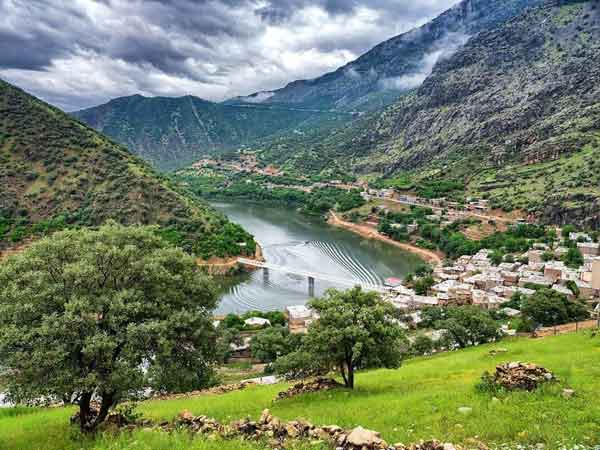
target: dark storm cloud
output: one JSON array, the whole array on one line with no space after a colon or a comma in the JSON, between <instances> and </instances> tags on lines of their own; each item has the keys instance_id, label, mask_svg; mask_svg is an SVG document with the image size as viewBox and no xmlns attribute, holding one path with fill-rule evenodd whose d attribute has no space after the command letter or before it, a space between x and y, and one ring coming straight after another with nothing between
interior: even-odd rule
<instances>
[{"instance_id":1,"label":"dark storm cloud","mask_svg":"<svg viewBox=\"0 0 600 450\"><path fill-rule=\"evenodd\" d=\"M459 0L269 0L53 0L0 0L0 76L63 108L74 109L105 101L111 97L139 92L148 95L181 95L189 93L214 100L276 88L298 78L311 78L339 67L381 41L407 30L446 9Z\"/></svg>"}]
</instances>

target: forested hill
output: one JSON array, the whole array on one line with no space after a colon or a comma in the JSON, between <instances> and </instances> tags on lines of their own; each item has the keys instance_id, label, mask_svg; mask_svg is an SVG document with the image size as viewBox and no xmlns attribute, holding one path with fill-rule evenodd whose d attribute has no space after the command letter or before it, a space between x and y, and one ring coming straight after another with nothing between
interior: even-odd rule
<instances>
[{"instance_id":1,"label":"forested hill","mask_svg":"<svg viewBox=\"0 0 600 450\"><path fill-rule=\"evenodd\" d=\"M208 206L189 199L170 186L168 181L155 173L153 169L123 148L57 109L0 80L0 249L15 245L28 237L68 226L95 226L111 218L123 224L158 224L165 227L163 231L180 244L193 248L201 241L222 230L227 222L226 218Z\"/></svg>"},{"instance_id":2,"label":"forested hill","mask_svg":"<svg viewBox=\"0 0 600 450\"><path fill-rule=\"evenodd\" d=\"M442 59L462 47L469 37L483 31L488 31L523 12L526 8L539 5L544 0L463 0L427 24L391 39L378 45L354 61L335 71L311 80L297 80L279 90L256 94L247 98L255 103L261 97L264 103L301 105L314 108L332 108L346 110L372 110L392 102L401 94L418 86L429 73L437 60Z\"/></svg>"},{"instance_id":3,"label":"forested hill","mask_svg":"<svg viewBox=\"0 0 600 450\"><path fill-rule=\"evenodd\" d=\"M73 113L74 116L120 143L158 168L164 170L180 168L192 163L207 154L224 152L275 134L284 132L293 133L296 129L316 123L322 124L331 121L347 120L351 115L325 111L305 110L290 107L253 104L218 104L190 96L176 98L160 97L146 97L135 95L115 99L103 105Z\"/></svg>"}]
</instances>

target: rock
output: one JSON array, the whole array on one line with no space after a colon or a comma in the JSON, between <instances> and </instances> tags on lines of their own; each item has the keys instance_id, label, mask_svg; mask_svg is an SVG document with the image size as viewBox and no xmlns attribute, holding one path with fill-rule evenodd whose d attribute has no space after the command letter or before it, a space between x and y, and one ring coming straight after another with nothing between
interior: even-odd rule
<instances>
[{"instance_id":1,"label":"rock","mask_svg":"<svg viewBox=\"0 0 600 450\"><path fill-rule=\"evenodd\" d=\"M494 383L509 390L513 390L517 389L531 391L535 390L540 383L546 382L555 379L552 373L542 367L535 364L515 362L498 365L493 379Z\"/></svg>"},{"instance_id":2,"label":"rock","mask_svg":"<svg viewBox=\"0 0 600 450\"><path fill-rule=\"evenodd\" d=\"M297 438L300 434L296 422L289 422L285 425L285 429L287 433L287 435L291 438Z\"/></svg>"},{"instance_id":3,"label":"rock","mask_svg":"<svg viewBox=\"0 0 600 450\"><path fill-rule=\"evenodd\" d=\"M464 415L468 415L472 413L473 411L474 410L470 407L459 407L458 410L459 413Z\"/></svg>"},{"instance_id":4,"label":"rock","mask_svg":"<svg viewBox=\"0 0 600 450\"><path fill-rule=\"evenodd\" d=\"M443 450L456 450L456 448L453 444L449 443L444 443L443 446Z\"/></svg>"},{"instance_id":5,"label":"rock","mask_svg":"<svg viewBox=\"0 0 600 450\"><path fill-rule=\"evenodd\" d=\"M572 389L563 389L562 393L562 397L566 399L569 399L575 396L576 391Z\"/></svg>"},{"instance_id":6,"label":"rock","mask_svg":"<svg viewBox=\"0 0 600 450\"><path fill-rule=\"evenodd\" d=\"M186 410L184 410L177 415L178 419L184 421L191 421L195 418L194 417L190 411Z\"/></svg>"},{"instance_id":7,"label":"rock","mask_svg":"<svg viewBox=\"0 0 600 450\"><path fill-rule=\"evenodd\" d=\"M273 418L273 417L271 414L269 409L265 409L262 413L260 419L260 423L266 424L270 423Z\"/></svg>"},{"instance_id":8,"label":"rock","mask_svg":"<svg viewBox=\"0 0 600 450\"><path fill-rule=\"evenodd\" d=\"M506 353L509 351L505 348L496 348L498 349L493 349L489 351L489 355L491 356L495 356L499 354Z\"/></svg>"},{"instance_id":9,"label":"rock","mask_svg":"<svg viewBox=\"0 0 600 450\"><path fill-rule=\"evenodd\" d=\"M340 427L336 425L332 425L328 426L325 426L321 428L331 435L333 435L337 433L343 432L343 429Z\"/></svg>"},{"instance_id":10,"label":"rock","mask_svg":"<svg viewBox=\"0 0 600 450\"><path fill-rule=\"evenodd\" d=\"M289 398L306 393L335 389L344 386L334 380L329 378L316 378L315 380L309 381L303 381L298 383L291 387L286 391L280 392L277 397L277 399L284 399Z\"/></svg>"},{"instance_id":11,"label":"rock","mask_svg":"<svg viewBox=\"0 0 600 450\"><path fill-rule=\"evenodd\" d=\"M355 428L354 428L347 438L347 443L352 446L360 448L364 446L371 447L376 443L380 442L380 437L379 433L371 430L365 429L360 426Z\"/></svg>"}]
</instances>

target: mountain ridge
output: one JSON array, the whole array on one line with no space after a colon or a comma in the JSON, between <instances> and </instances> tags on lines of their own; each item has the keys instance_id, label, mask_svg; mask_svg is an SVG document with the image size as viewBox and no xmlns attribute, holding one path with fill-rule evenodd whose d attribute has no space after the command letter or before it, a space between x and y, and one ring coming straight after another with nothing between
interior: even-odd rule
<instances>
[{"instance_id":1,"label":"mountain ridge","mask_svg":"<svg viewBox=\"0 0 600 450\"><path fill-rule=\"evenodd\" d=\"M226 152L282 132L291 131L315 120L315 111L296 108L282 108L275 105L222 103L211 102L191 95L176 97L148 97L134 95L114 99L96 107L74 112L73 116L128 147L132 152L142 157L160 169L167 170L183 167L208 154ZM319 121L336 123L348 114L324 111L318 117Z\"/></svg>"}]
</instances>

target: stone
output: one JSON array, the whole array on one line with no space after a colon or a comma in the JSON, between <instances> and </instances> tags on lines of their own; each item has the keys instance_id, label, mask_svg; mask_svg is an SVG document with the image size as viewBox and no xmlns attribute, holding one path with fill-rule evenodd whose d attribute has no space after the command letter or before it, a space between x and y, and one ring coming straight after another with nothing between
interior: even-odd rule
<instances>
[{"instance_id":1,"label":"stone","mask_svg":"<svg viewBox=\"0 0 600 450\"><path fill-rule=\"evenodd\" d=\"M493 378L494 383L506 389L511 390L517 389L522 390L532 391L536 389L540 383L554 380L553 374L544 368L535 364L515 362L498 365Z\"/></svg>"},{"instance_id":2,"label":"stone","mask_svg":"<svg viewBox=\"0 0 600 450\"><path fill-rule=\"evenodd\" d=\"M285 429L289 437L293 438L297 438L300 434L297 425L297 423L293 422L289 422L285 425Z\"/></svg>"},{"instance_id":3,"label":"stone","mask_svg":"<svg viewBox=\"0 0 600 450\"><path fill-rule=\"evenodd\" d=\"M468 415L472 413L473 411L474 410L470 407L459 407L458 410L459 413L464 415Z\"/></svg>"},{"instance_id":4,"label":"stone","mask_svg":"<svg viewBox=\"0 0 600 450\"><path fill-rule=\"evenodd\" d=\"M343 386L335 380L330 378L323 378L319 377L311 381L303 381L298 383L291 387L286 391L280 392L277 397L278 400L289 398L306 393L323 391L338 388Z\"/></svg>"},{"instance_id":5,"label":"stone","mask_svg":"<svg viewBox=\"0 0 600 450\"><path fill-rule=\"evenodd\" d=\"M352 446L360 448L364 446L370 447L374 444L380 442L380 436L377 432L363 428L364 427L359 426L359 427L354 428L347 438L347 443Z\"/></svg>"},{"instance_id":6,"label":"stone","mask_svg":"<svg viewBox=\"0 0 600 450\"><path fill-rule=\"evenodd\" d=\"M178 419L185 421L191 421L195 418L194 417L190 411L186 410L183 411L178 414Z\"/></svg>"},{"instance_id":7,"label":"stone","mask_svg":"<svg viewBox=\"0 0 600 450\"><path fill-rule=\"evenodd\" d=\"M562 393L562 397L566 399L569 399L575 396L576 391L572 389L563 389Z\"/></svg>"},{"instance_id":8,"label":"stone","mask_svg":"<svg viewBox=\"0 0 600 450\"><path fill-rule=\"evenodd\" d=\"M272 416L269 409L265 409L262 413L260 418L260 422L264 424L270 423L273 417Z\"/></svg>"},{"instance_id":9,"label":"stone","mask_svg":"<svg viewBox=\"0 0 600 450\"><path fill-rule=\"evenodd\" d=\"M453 444L449 443L444 443L443 446L443 450L456 450L456 448Z\"/></svg>"}]
</instances>

